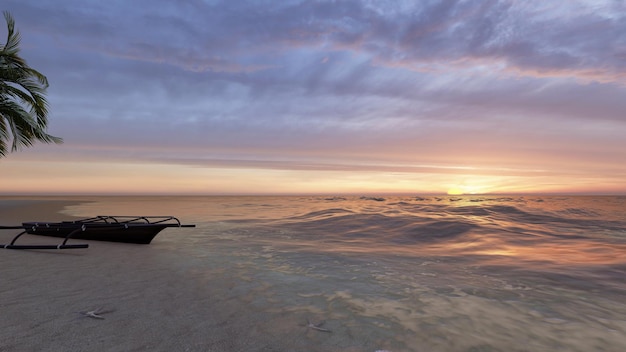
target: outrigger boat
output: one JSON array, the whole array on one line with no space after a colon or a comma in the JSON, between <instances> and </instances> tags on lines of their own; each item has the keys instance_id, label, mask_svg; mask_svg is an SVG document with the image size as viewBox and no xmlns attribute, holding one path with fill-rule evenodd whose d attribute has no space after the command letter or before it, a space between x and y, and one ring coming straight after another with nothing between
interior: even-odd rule
<instances>
[{"instance_id":1,"label":"outrigger boat","mask_svg":"<svg viewBox=\"0 0 626 352\"><path fill-rule=\"evenodd\" d=\"M8 246L0 244L0 248L15 249L55 249L88 248L88 244L66 244L69 239L78 239L104 241L145 244L149 244L158 233L167 227L195 227L195 225L183 225L176 217L170 216L98 216L79 220L56 222L25 222L20 226L0 226L0 229L22 229L23 231L14 237ZM31 234L64 238L63 242L58 245L15 245L16 240L24 234Z\"/></svg>"}]
</instances>

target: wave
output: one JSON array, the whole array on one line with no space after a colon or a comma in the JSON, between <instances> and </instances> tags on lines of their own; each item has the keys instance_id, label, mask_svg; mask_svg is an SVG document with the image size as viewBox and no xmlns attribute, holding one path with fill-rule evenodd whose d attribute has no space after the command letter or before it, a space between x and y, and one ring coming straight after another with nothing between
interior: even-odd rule
<instances>
[{"instance_id":1,"label":"wave","mask_svg":"<svg viewBox=\"0 0 626 352\"><path fill-rule=\"evenodd\" d=\"M367 212L361 212L346 208L329 208L283 219L275 219L275 224L321 236L338 235L346 235L353 236L357 233L364 237L390 237L409 238L416 242L448 239L452 240L470 232L484 233L497 231L534 232L540 235L562 238L581 238L586 237L579 234L568 233L567 229L600 229L617 230L623 228L623 222L588 218L595 215L595 212L578 209L576 210L569 209L563 212L564 216L534 213L515 206L507 205L452 206L424 205L401 202L391 204L383 209ZM530 225L541 225L540 227Z\"/></svg>"},{"instance_id":2,"label":"wave","mask_svg":"<svg viewBox=\"0 0 626 352\"><path fill-rule=\"evenodd\" d=\"M427 200L397 199L386 201L373 201L369 199L346 200L333 198L325 201L326 207L316 203L305 212L289 216L249 222L238 220L239 224L254 226L262 241L284 243L287 236L291 250L299 250L298 245L309 250L419 256L439 255L454 256L474 256L482 261L497 262L502 266L512 260L529 263L575 263L583 258L592 263L604 263L615 262L614 258L626 250L624 231L626 222L608 218L602 213L584 206L554 207L551 200L506 198L455 199L440 201L436 198ZM568 199L559 199L560 202L571 203Z\"/></svg>"}]
</instances>

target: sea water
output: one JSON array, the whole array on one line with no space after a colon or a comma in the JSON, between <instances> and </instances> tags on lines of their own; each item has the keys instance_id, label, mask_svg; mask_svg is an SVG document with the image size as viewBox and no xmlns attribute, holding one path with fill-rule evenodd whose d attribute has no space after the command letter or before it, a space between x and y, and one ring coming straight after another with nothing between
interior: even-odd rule
<instances>
[{"instance_id":1,"label":"sea water","mask_svg":"<svg viewBox=\"0 0 626 352\"><path fill-rule=\"evenodd\" d=\"M197 224L195 229L167 230L158 235L150 246L157 251L177 254L175 265L201 284L217 275L231 278L230 292L245 306L250 318L270 324L279 346L295 346L289 350L339 351L626 351L626 197L490 196L315 197L232 197L103 197L66 208L65 213L75 216L114 215L175 215L184 223ZM258 350L279 350L270 346Z\"/></svg>"}]
</instances>

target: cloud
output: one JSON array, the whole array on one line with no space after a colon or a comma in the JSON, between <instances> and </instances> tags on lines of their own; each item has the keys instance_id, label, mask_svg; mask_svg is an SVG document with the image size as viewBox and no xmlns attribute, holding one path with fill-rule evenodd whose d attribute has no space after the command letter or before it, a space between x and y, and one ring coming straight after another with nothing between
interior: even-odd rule
<instances>
[{"instance_id":1,"label":"cloud","mask_svg":"<svg viewBox=\"0 0 626 352\"><path fill-rule=\"evenodd\" d=\"M414 2L328 1L287 1L265 3L261 1L169 2L140 1L124 4L100 4L66 0L62 4L25 1L25 4L9 2L9 8L18 7L26 25L41 31L53 31L63 44L80 46L106 54L139 60L165 62L192 71L248 72L275 67L274 61L296 50L313 49L324 55L345 51L370 58L380 65L392 67L397 66L419 70L438 64L468 66L502 64L503 69L511 74L535 77L575 77L584 81L624 82L626 46L626 4L618 1L573 1L552 3L536 0L520 2L509 0L455 0Z\"/></svg>"},{"instance_id":2,"label":"cloud","mask_svg":"<svg viewBox=\"0 0 626 352\"><path fill-rule=\"evenodd\" d=\"M532 170L566 162L605 166L624 157L623 133L626 129L626 85L626 7L621 1L569 1L563 2L495 0L395 1L155 1L109 2L8 0L5 6L14 14L23 37L24 53L31 64L46 74L50 80L51 132L65 137L66 145L116 159L126 155L141 159L172 150L164 160L185 162L209 160L230 160L250 166L277 165L297 168L301 157L303 164L322 168L355 160L374 166L386 161L405 166L443 163L447 165L500 164L510 168L520 163Z\"/></svg>"}]
</instances>

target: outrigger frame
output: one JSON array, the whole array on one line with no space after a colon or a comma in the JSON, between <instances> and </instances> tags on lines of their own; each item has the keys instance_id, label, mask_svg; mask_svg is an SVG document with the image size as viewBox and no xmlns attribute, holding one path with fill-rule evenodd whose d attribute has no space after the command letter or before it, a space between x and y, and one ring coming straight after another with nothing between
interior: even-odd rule
<instances>
[{"instance_id":1,"label":"outrigger frame","mask_svg":"<svg viewBox=\"0 0 626 352\"><path fill-rule=\"evenodd\" d=\"M24 230L16 235L9 244L0 244L0 248L9 249L71 249L88 248L90 244L67 244L67 241L70 239L72 235L80 231L84 231L85 227L83 226L69 233L64 239L61 244L57 245L21 245L15 244L16 240L23 235L37 229L33 228L29 228L28 226L0 226L0 230L20 229Z\"/></svg>"},{"instance_id":2,"label":"outrigger frame","mask_svg":"<svg viewBox=\"0 0 626 352\"><path fill-rule=\"evenodd\" d=\"M70 221L56 222L31 222L37 226L46 226L46 224L52 225L67 224L84 224L88 225L93 224L135 224L139 223L152 224L157 224L171 222L168 227L195 227L195 225L182 225L179 219L173 216L139 216L117 215L99 215L94 217L83 219Z\"/></svg>"}]
</instances>

